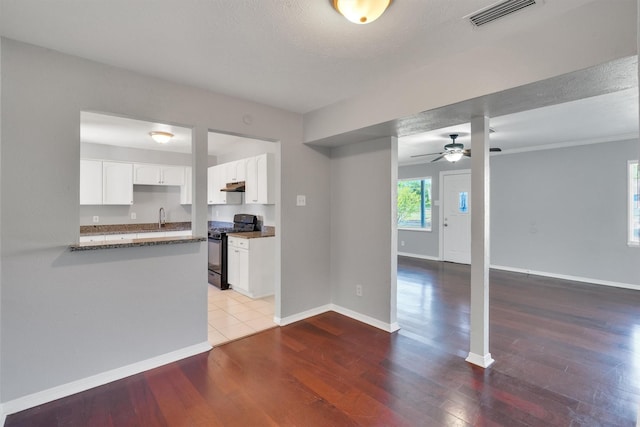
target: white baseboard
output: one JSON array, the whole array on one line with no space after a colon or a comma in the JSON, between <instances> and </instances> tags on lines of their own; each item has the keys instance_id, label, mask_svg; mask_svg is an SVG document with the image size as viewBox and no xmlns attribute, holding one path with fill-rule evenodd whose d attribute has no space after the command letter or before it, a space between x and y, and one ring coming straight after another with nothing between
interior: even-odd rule
<instances>
[{"instance_id":1,"label":"white baseboard","mask_svg":"<svg viewBox=\"0 0 640 427\"><path fill-rule=\"evenodd\" d=\"M443 260L439 257L436 257L418 254L408 253L402 252L398 252L397 255L402 256L414 258L423 259L428 260L439 261Z\"/></svg>"},{"instance_id":2,"label":"white baseboard","mask_svg":"<svg viewBox=\"0 0 640 427\"><path fill-rule=\"evenodd\" d=\"M370 325L387 332L391 333L396 331L400 329L400 328L397 322L391 323L387 323L371 317L337 305L331 303L331 310L366 324Z\"/></svg>"},{"instance_id":3,"label":"white baseboard","mask_svg":"<svg viewBox=\"0 0 640 427\"><path fill-rule=\"evenodd\" d=\"M603 280L576 276L552 273L533 270L503 266L495 265L491 265L490 268L500 270L534 275L578 282L608 286L629 289L636 290L640 290L640 285L617 282Z\"/></svg>"},{"instance_id":4,"label":"white baseboard","mask_svg":"<svg viewBox=\"0 0 640 427\"><path fill-rule=\"evenodd\" d=\"M211 345L207 342L198 344L128 365L85 378L12 400L3 403L1 407L2 412L1 416L2 422L0 425L4 425L4 420L7 415L15 413L65 397L103 385L152 369L189 357L211 350Z\"/></svg>"},{"instance_id":5,"label":"white baseboard","mask_svg":"<svg viewBox=\"0 0 640 427\"><path fill-rule=\"evenodd\" d=\"M470 352L468 356L465 360L468 362L481 367L486 368L494 363L494 359L492 358L490 353L485 354L484 356L474 353Z\"/></svg>"},{"instance_id":6,"label":"white baseboard","mask_svg":"<svg viewBox=\"0 0 640 427\"><path fill-rule=\"evenodd\" d=\"M306 311L282 318L274 317L274 322L279 325L283 326L315 316L326 312L331 311L331 304L320 306Z\"/></svg>"},{"instance_id":7,"label":"white baseboard","mask_svg":"<svg viewBox=\"0 0 640 427\"><path fill-rule=\"evenodd\" d=\"M358 321L375 327L390 333L399 330L400 328L397 322L389 324L346 308L333 304L326 304L294 315L281 318L274 317L274 322L279 325L283 326L309 318L326 312L333 311Z\"/></svg>"}]
</instances>

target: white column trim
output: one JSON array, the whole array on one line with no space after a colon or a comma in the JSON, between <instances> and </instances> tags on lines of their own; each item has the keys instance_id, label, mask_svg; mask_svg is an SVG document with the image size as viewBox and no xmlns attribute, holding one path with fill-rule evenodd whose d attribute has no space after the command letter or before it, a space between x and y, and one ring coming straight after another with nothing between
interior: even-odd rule
<instances>
[{"instance_id":1,"label":"white column trim","mask_svg":"<svg viewBox=\"0 0 640 427\"><path fill-rule=\"evenodd\" d=\"M468 362L481 367L486 368L490 366L494 363L494 359L492 358L490 353L485 354L484 356L470 352L468 356L465 360Z\"/></svg>"},{"instance_id":2,"label":"white column trim","mask_svg":"<svg viewBox=\"0 0 640 427\"><path fill-rule=\"evenodd\" d=\"M472 167L471 176L471 249L470 300L470 354L467 360L479 366L486 367L492 363L489 351L489 277L490 243L490 176L489 153L489 119L484 116L471 117L471 148L472 152L471 163Z\"/></svg>"}]
</instances>

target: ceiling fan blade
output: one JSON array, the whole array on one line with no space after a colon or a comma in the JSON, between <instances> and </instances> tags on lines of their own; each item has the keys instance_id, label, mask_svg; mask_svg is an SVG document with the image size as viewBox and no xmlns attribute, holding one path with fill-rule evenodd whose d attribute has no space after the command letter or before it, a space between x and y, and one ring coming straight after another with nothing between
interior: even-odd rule
<instances>
[{"instance_id":1,"label":"ceiling fan blade","mask_svg":"<svg viewBox=\"0 0 640 427\"><path fill-rule=\"evenodd\" d=\"M443 156L445 155L440 155L440 156L432 160L431 162L435 162L445 157Z\"/></svg>"},{"instance_id":2,"label":"ceiling fan blade","mask_svg":"<svg viewBox=\"0 0 640 427\"><path fill-rule=\"evenodd\" d=\"M443 154L442 152L439 152L435 153L430 153L415 155L409 156L413 158L416 157L420 157L432 155L436 155Z\"/></svg>"},{"instance_id":3,"label":"ceiling fan blade","mask_svg":"<svg viewBox=\"0 0 640 427\"><path fill-rule=\"evenodd\" d=\"M467 149L463 150L463 155L469 157L471 157L471 149ZM489 151L492 152L500 152L502 151L501 148L490 148Z\"/></svg>"}]
</instances>

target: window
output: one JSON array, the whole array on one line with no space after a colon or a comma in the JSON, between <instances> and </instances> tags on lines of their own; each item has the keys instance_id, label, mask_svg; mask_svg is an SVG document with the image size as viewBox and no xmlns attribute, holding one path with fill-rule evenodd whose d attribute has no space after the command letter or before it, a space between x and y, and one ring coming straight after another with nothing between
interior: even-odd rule
<instances>
[{"instance_id":1,"label":"window","mask_svg":"<svg viewBox=\"0 0 640 427\"><path fill-rule=\"evenodd\" d=\"M633 246L640 246L640 192L639 165L638 161L629 161L628 164L628 245Z\"/></svg>"},{"instance_id":2,"label":"window","mask_svg":"<svg viewBox=\"0 0 640 427\"><path fill-rule=\"evenodd\" d=\"M397 222L398 228L411 229L417 229L431 231L431 177L425 178L398 180L397 197Z\"/></svg>"}]
</instances>

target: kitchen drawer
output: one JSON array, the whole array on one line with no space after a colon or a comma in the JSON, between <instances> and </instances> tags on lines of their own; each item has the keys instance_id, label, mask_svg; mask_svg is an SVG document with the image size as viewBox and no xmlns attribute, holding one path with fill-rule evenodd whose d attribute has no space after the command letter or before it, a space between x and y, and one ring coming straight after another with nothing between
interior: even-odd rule
<instances>
[{"instance_id":1,"label":"kitchen drawer","mask_svg":"<svg viewBox=\"0 0 640 427\"><path fill-rule=\"evenodd\" d=\"M80 236L79 241L80 243L89 242L104 242L105 240L105 236L103 235L86 235L84 236Z\"/></svg>"},{"instance_id":2,"label":"kitchen drawer","mask_svg":"<svg viewBox=\"0 0 640 427\"><path fill-rule=\"evenodd\" d=\"M245 249L249 249L249 239L240 238L236 237L229 237L228 240L228 245L232 247L240 248Z\"/></svg>"},{"instance_id":3,"label":"kitchen drawer","mask_svg":"<svg viewBox=\"0 0 640 427\"><path fill-rule=\"evenodd\" d=\"M192 234L191 230L176 230L172 231L166 231L165 233L165 237L185 237L192 236Z\"/></svg>"},{"instance_id":4,"label":"kitchen drawer","mask_svg":"<svg viewBox=\"0 0 640 427\"><path fill-rule=\"evenodd\" d=\"M162 238L166 236L166 232L142 232L137 234L137 238L139 239L156 238Z\"/></svg>"},{"instance_id":5,"label":"kitchen drawer","mask_svg":"<svg viewBox=\"0 0 640 427\"><path fill-rule=\"evenodd\" d=\"M105 240L108 241L130 240L137 238L137 234L135 233L123 233L121 234L111 234L105 235Z\"/></svg>"}]
</instances>

